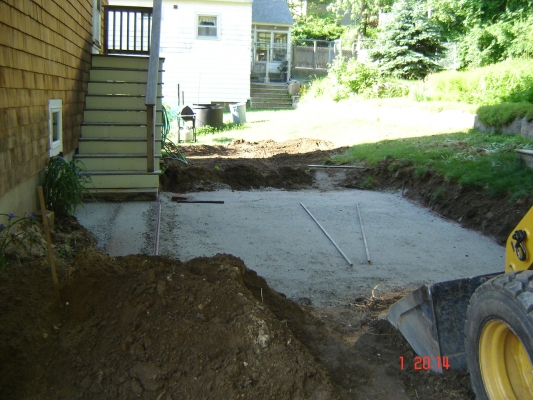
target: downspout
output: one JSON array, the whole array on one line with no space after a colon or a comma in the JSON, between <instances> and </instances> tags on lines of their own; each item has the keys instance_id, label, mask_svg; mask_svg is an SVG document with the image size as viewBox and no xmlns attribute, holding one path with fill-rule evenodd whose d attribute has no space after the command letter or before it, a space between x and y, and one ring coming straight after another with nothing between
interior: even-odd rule
<instances>
[{"instance_id":1,"label":"downspout","mask_svg":"<svg viewBox=\"0 0 533 400\"><path fill-rule=\"evenodd\" d=\"M147 85L145 102L147 109L147 172L154 172L154 150L155 142L156 120L156 109L157 89L159 70L160 37L161 29L162 0L153 0L152 27L148 73Z\"/></svg>"}]
</instances>

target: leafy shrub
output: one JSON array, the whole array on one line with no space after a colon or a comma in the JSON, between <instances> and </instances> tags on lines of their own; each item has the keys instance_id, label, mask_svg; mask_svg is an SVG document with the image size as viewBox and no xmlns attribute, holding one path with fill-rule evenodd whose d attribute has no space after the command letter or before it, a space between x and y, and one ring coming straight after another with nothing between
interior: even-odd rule
<instances>
[{"instance_id":1,"label":"leafy shrub","mask_svg":"<svg viewBox=\"0 0 533 400\"><path fill-rule=\"evenodd\" d=\"M15 226L26 222L31 224L35 223L34 215L32 213L28 216L18 217L11 213L6 214L0 214L0 217L7 217L7 225L0 224L0 269L3 269L7 266L5 257L8 246L16 240L22 239L28 235L27 231L21 229L16 232L12 232L16 229Z\"/></svg>"},{"instance_id":2,"label":"leafy shrub","mask_svg":"<svg viewBox=\"0 0 533 400\"><path fill-rule=\"evenodd\" d=\"M454 72L442 72L428 76L426 84L426 96L432 100L442 100L462 102L471 104L485 105L514 102L533 102L533 61L519 60L521 61L508 61L493 65L468 71Z\"/></svg>"},{"instance_id":3,"label":"leafy shrub","mask_svg":"<svg viewBox=\"0 0 533 400\"><path fill-rule=\"evenodd\" d=\"M459 42L458 49L459 60L463 68L475 68L489 65L509 59L524 58L530 57L533 52L533 32L531 29L533 22L533 14L524 17L519 13L506 13L497 22L473 27Z\"/></svg>"},{"instance_id":4,"label":"leafy shrub","mask_svg":"<svg viewBox=\"0 0 533 400\"><path fill-rule=\"evenodd\" d=\"M378 83L380 76L379 71L373 67L362 63L353 58L352 58L347 62L341 57L335 59L330 68L329 73L333 74L339 84L346 87L352 93L361 94L371 88L374 84Z\"/></svg>"},{"instance_id":5,"label":"leafy shrub","mask_svg":"<svg viewBox=\"0 0 533 400\"><path fill-rule=\"evenodd\" d=\"M335 59L331 65L327 77L314 80L305 91L305 97L320 97L324 96L332 99L338 101L346 99L354 95L358 95L364 98L380 98L401 97L406 95L409 90L407 86L403 84L384 79L376 67L362 63L353 58L347 61L340 57Z\"/></svg>"},{"instance_id":6,"label":"leafy shrub","mask_svg":"<svg viewBox=\"0 0 533 400\"><path fill-rule=\"evenodd\" d=\"M46 207L57 214L69 216L75 215L78 206L83 205L83 197L85 193L91 197L93 197L85 186L92 183L90 175L86 171L83 163L78 160L73 160L69 163L63 158L59 156L55 157L51 157L45 174L44 185L43 189L44 193Z\"/></svg>"}]
</instances>

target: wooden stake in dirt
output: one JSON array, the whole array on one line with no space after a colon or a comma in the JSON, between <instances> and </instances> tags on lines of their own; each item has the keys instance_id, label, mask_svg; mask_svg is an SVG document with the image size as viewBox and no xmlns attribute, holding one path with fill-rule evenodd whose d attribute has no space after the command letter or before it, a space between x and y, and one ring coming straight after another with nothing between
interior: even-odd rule
<instances>
[{"instance_id":1,"label":"wooden stake in dirt","mask_svg":"<svg viewBox=\"0 0 533 400\"><path fill-rule=\"evenodd\" d=\"M51 268L54 285L57 297L60 302L60 294L58 280L56 270L55 261L52 246L50 231L48 223L48 219L46 213L46 209L43 190L42 186L38 187L41 211L43 220L43 224L45 232L47 243L47 247L49 260Z\"/></svg>"},{"instance_id":2,"label":"wooden stake in dirt","mask_svg":"<svg viewBox=\"0 0 533 400\"><path fill-rule=\"evenodd\" d=\"M340 248L326 231L311 213L303 204L304 203L300 203L300 204L309 215L328 238L335 247L350 266L353 266L353 263L349 260L345 254Z\"/></svg>"},{"instance_id":3,"label":"wooden stake in dirt","mask_svg":"<svg viewBox=\"0 0 533 400\"><path fill-rule=\"evenodd\" d=\"M360 224L365 247L367 258L367 260L368 264L372 264L369 253L368 244L367 246L367 241L363 225L360 211L358 202L357 204L356 204L359 217Z\"/></svg>"}]
</instances>

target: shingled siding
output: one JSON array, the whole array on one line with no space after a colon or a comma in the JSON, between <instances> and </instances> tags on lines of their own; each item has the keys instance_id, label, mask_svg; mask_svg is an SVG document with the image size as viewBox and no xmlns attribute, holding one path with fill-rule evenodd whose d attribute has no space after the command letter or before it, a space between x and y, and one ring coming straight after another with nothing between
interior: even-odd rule
<instances>
[{"instance_id":1,"label":"shingled siding","mask_svg":"<svg viewBox=\"0 0 533 400\"><path fill-rule=\"evenodd\" d=\"M78 145L91 58L92 32L92 0L0 0L0 198L12 189L42 171L47 166L49 149L48 100L55 98L63 99L63 153L67 154L73 151Z\"/></svg>"}]
</instances>

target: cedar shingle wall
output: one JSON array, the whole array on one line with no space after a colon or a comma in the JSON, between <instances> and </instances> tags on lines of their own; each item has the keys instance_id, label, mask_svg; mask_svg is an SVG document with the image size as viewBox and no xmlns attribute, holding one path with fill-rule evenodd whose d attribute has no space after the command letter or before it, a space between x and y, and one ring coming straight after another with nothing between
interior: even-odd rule
<instances>
[{"instance_id":1,"label":"cedar shingle wall","mask_svg":"<svg viewBox=\"0 0 533 400\"><path fill-rule=\"evenodd\" d=\"M77 147L80 132L91 57L92 29L92 0L0 0L0 196L19 183L41 171L47 165L49 144L48 117L48 100L54 98L63 99L63 153L68 153Z\"/></svg>"}]
</instances>

